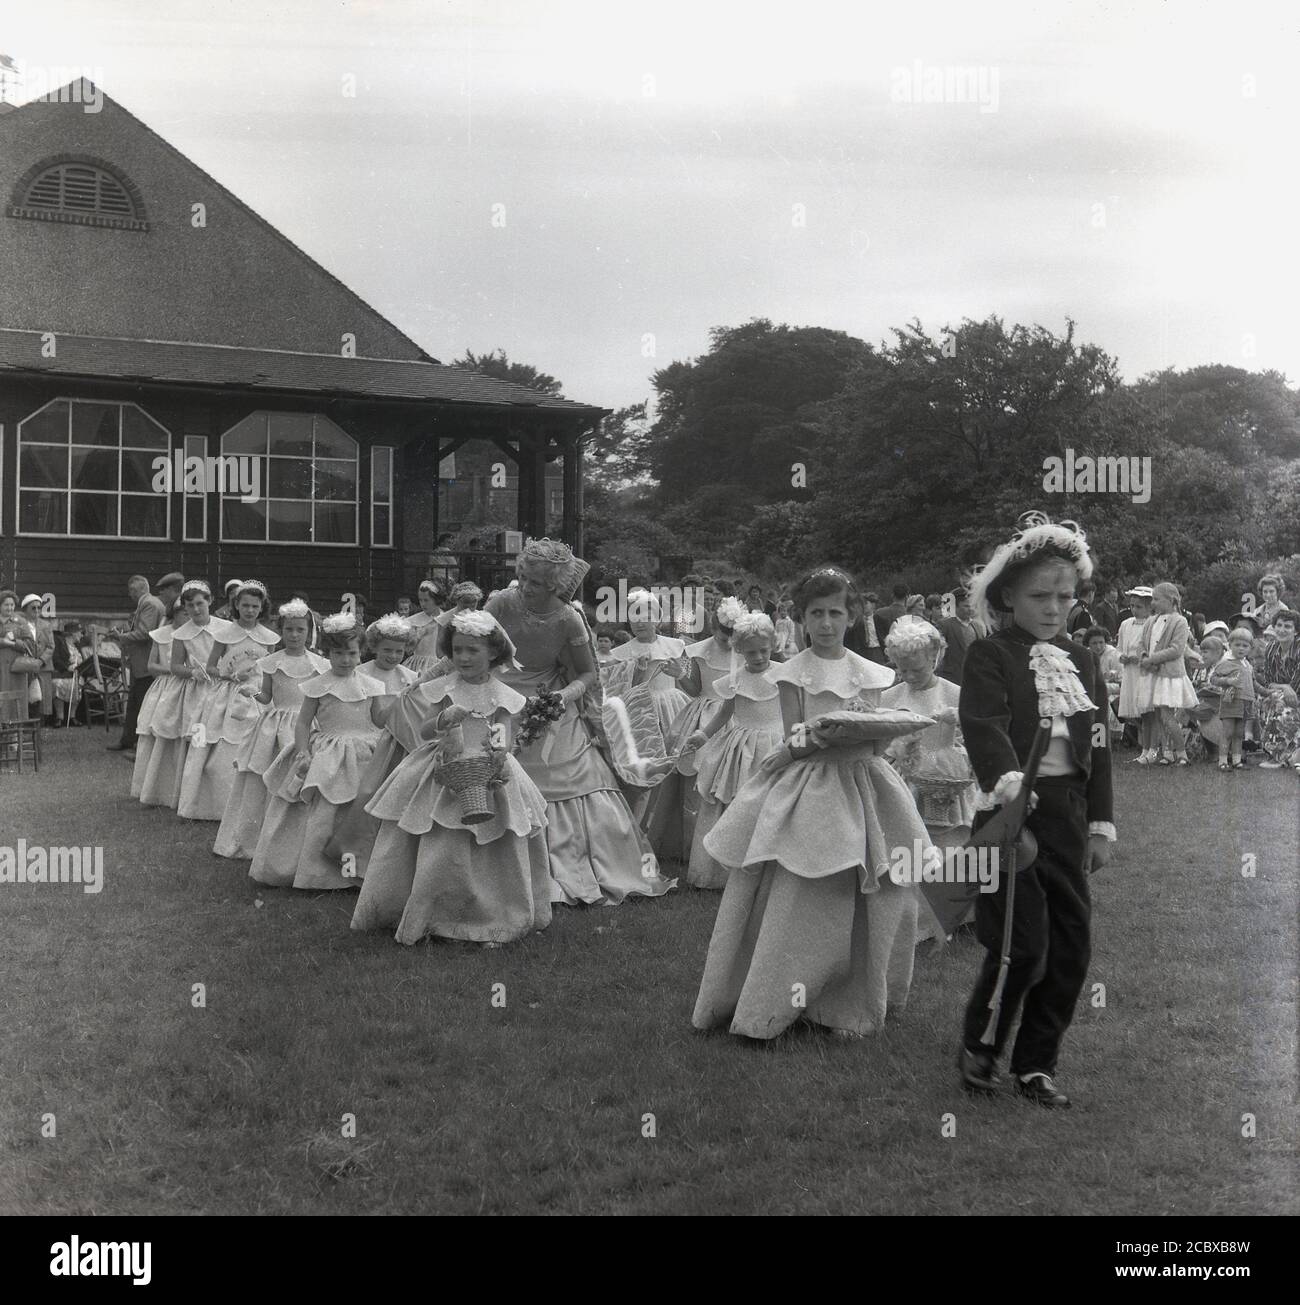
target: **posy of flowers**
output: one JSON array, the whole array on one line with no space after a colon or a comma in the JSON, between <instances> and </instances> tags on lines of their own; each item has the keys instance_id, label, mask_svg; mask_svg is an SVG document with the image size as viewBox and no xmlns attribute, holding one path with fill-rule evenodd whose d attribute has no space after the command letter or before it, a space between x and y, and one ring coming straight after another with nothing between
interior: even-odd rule
<instances>
[{"instance_id":1,"label":"posy of flowers","mask_svg":"<svg viewBox=\"0 0 1300 1305\"><path fill-rule=\"evenodd\" d=\"M516 735L516 747L527 746L544 733L551 724L561 719L565 712L565 705L559 692L543 692L535 696L528 698L523 709L521 722Z\"/></svg>"}]
</instances>

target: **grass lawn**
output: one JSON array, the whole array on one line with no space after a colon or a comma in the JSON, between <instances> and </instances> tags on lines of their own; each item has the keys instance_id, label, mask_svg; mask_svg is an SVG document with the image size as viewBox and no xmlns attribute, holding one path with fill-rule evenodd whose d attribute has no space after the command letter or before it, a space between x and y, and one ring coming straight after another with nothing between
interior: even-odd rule
<instances>
[{"instance_id":1,"label":"grass lawn","mask_svg":"<svg viewBox=\"0 0 1300 1305\"><path fill-rule=\"evenodd\" d=\"M0 774L0 844L103 845L106 883L98 896L73 885L0 885L0 942L7 962L1 1048L5 1087L0 1114L0 1213L1156 1213L1296 1213L1296 922L1300 797L1294 773L1117 768L1121 854L1093 880L1095 941L1090 983L1105 984L1104 1008L1083 995L1059 1071L1075 1110L1055 1115L1012 1099L968 1101L954 1083L954 1036L979 951L971 941L920 956L907 1015L878 1038L847 1044L808 1030L762 1046L691 1030L690 1016L718 897L687 890L613 909L561 910L548 932L495 952L443 942L404 949L386 935L349 932L353 896L267 890L209 851L216 825L195 825L128 799L129 762L105 752L102 729L50 736L40 776ZM191 1005L192 984L206 985L206 1008ZM356 1116L356 1140L342 1137L344 1115ZM56 1137L41 1137L44 1114L55 1114ZM1242 877L1242 855L1256 856L1255 877Z\"/></svg>"}]
</instances>

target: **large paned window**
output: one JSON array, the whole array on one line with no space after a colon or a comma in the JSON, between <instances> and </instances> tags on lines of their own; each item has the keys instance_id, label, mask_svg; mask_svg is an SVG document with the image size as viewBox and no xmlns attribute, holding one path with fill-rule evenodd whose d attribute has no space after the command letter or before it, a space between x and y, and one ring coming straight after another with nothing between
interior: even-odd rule
<instances>
[{"instance_id":1,"label":"large paned window","mask_svg":"<svg viewBox=\"0 0 1300 1305\"><path fill-rule=\"evenodd\" d=\"M156 492L154 459L170 457L170 434L135 404L58 398L19 423L18 526L20 534L133 539L166 539L170 537L170 494Z\"/></svg>"},{"instance_id":2,"label":"large paned window","mask_svg":"<svg viewBox=\"0 0 1300 1305\"><path fill-rule=\"evenodd\" d=\"M242 420L222 436L221 456L259 459L258 478L260 493L257 502L244 502L238 493L226 492L221 495L221 539L228 542L311 543L322 545L354 545L358 544L359 450L356 442L326 417L310 413L257 412Z\"/></svg>"}]
</instances>

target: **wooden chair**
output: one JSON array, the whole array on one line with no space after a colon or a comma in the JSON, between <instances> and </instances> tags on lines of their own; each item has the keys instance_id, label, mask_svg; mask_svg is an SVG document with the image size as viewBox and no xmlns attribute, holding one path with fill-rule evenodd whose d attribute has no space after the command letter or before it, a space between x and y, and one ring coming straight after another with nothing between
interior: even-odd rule
<instances>
[{"instance_id":1,"label":"wooden chair","mask_svg":"<svg viewBox=\"0 0 1300 1305\"><path fill-rule=\"evenodd\" d=\"M124 661L120 667L106 670L101 666L98 649L99 634L97 628L91 627L91 648L89 661L77 669L81 675L80 687L85 705L85 716L88 725L93 725L97 715L102 718L107 733L113 724L124 722L129 692L128 682L129 668Z\"/></svg>"},{"instance_id":2,"label":"wooden chair","mask_svg":"<svg viewBox=\"0 0 1300 1305\"><path fill-rule=\"evenodd\" d=\"M24 760L31 759L35 771L39 771L41 757L40 736L40 720L28 718L27 691L14 690L0 693L0 767L16 762L18 771L22 773Z\"/></svg>"}]
</instances>

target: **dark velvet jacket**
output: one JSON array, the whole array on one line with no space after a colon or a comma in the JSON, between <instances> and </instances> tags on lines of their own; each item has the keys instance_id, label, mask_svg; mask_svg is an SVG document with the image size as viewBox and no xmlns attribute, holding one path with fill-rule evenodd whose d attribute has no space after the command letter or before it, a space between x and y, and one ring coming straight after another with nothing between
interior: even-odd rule
<instances>
[{"instance_id":1,"label":"dark velvet jacket","mask_svg":"<svg viewBox=\"0 0 1300 1305\"><path fill-rule=\"evenodd\" d=\"M1034 675L1029 665L1030 650L1038 639L1014 625L972 643L965 657L959 707L960 722L966 748L981 789L990 793L1004 773L1023 771L1040 718ZM1088 650L1061 636L1052 645L1067 652L1090 699L1104 709L1078 713L1066 718L1074 760L1086 781L1087 821L1113 823L1111 760L1104 705L1107 699L1096 660ZM1100 723L1101 746L1094 746L1093 723Z\"/></svg>"}]
</instances>

